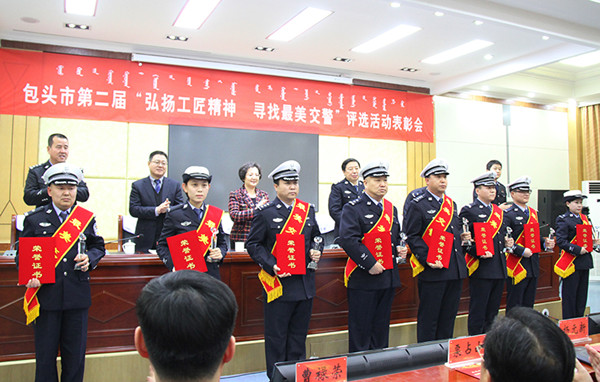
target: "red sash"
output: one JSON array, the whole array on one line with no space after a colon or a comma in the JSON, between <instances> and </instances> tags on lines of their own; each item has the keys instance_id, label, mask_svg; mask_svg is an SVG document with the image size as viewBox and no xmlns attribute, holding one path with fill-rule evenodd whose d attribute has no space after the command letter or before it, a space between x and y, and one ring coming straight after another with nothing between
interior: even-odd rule
<instances>
[{"instance_id":1,"label":"red sash","mask_svg":"<svg viewBox=\"0 0 600 382\"><path fill-rule=\"evenodd\" d=\"M442 203L439 210L425 230L422 237L428 247L428 259L433 250L437 257L437 251L440 247L450 251L452 250L453 245L446 245L444 248L439 246L441 240L434 240L441 237L439 231L445 232L450 225L454 212L454 204L451 198L444 194ZM412 268L412 275L415 277L424 270L424 267L413 253L410 258L410 264ZM435 232L439 233L434 237Z\"/></svg>"},{"instance_id":2,"label":"red sash","mask_svg":"<svg viewBox=\"0 0 600 382\"><path fill-rule=\"evenodd\" d=\"M488 219L485 223L490 225L492 229L491 232L491 240L488 236L487 238L483 236L484 231L475 232L475 236L476 246L482 248L487 245L487 240L493 241L493 239L497 234L502 226L503 220L503 210L496 205L492 203L492 211ZM477 269L479 265L479 259L468 254L465 254L465 259L469 273L469 276L473 274ZM486 243L482 242L486 239ZM486 227L485 225L480 227ZM488 234L490 232L485 232Z\"/></svg>"},{"instance_id":3,"label":"red sash","mask_svg":"<svg viewBox=\"0 0 600 382\"><path fill-rule=\"evenodd\" d=\"M575 267L573 263L576 257L576 255L569 253L564 250L561 250L559 258L554 267L554 272L563 278L567 278L575 271ZM578 230L578 234L576 234L570 242L579 245L584 244L584 240L583 235L579 234L582 230ZM583 224L576 226L590 226L591 229L591 224L585 215L579 214Z\"/></svg>"},{"instance_id":4,"label":"red sash","mask_svg":"<svg viewBox=\"0 0 600 382\"><path fill-rule=\"evenodd\" d=\"M205 257L211 245L214 230L218 229L220 223L223 215L223 210L214 206L206 205L205 213L201 222L196 231L191 231L167 238L167 242L175 270L189 269L203 272L207 271Z\"/></svg>"},{"instance_id":5,"label":"red sash","mask_svg":"<svg viewBox=\"0 0 600 382\"><path fill-rule=\"evenodd\" d=\"M382 212L378 220L375 224L363 237L361 241L380 264L386 269L393 269L393 259L391 239L391 230L393 223L393 204L389 201L383 198L383 207ZM344 271L344 281L346 288L348 285L348 281L353 271L358 267L354 260L349 257Z\"/></svg>"},{"instance_id":6,"label":"red sash","mask_svg":"<svg viewBox=\"0 0 600 382\"><path fill-rule=\"evenodd\" d=\"M94 216L92 212L88 211L83 208L76 205L67 218L53 235L55 239L55 246L54 250L55 256L55 269L79 238L79 235L84 231L91 221ZM28 325L39 316L40 305L36 295L40 288L27 288L24 298L24 309L26 316L26 324Z\"/></svg>"},{"instance_id":7,"label":"red sash","mask_svg":"<svg viewBox=\"0 0 600 382\"><path fill-rule=\"evenodd\" d=\"M305 258L304 237L302 233L311 205L296 198L292 210L289 215L287 220L279 234L277 234L276 240L271 252L276 258L278 262L283 260L283 265L289 269L291 264L295 264L294 268L299 268L299 259L301 256L304 265ZM282 296L283 291L281 282L277 276L272 276L261 268L258 277L267 295L267 301L268 303ZM295 250L293 252L298 254L291 261L288 257L290 247ZM303 252L300 255L300 245ZM306 270L303 264L304 275Z\"/></svg>"},{"instance_id":8,"label":"red sash","mask_svg":"<svg viewBox=\"0 0 600 382\"><path fill-rule=\"evenodd\" d=\"M529 249L535 253L540 251L539 234L539 224L537 211L527 206L529 213L528 221L524 225L522 231L516 240L516 244ZM521 264L522 257L518 256L513 253L507 253L506 258L507 272L509 277L513 278L513 285L517 284L527 276L527 271Z\"/></svg>"}]
</instances>

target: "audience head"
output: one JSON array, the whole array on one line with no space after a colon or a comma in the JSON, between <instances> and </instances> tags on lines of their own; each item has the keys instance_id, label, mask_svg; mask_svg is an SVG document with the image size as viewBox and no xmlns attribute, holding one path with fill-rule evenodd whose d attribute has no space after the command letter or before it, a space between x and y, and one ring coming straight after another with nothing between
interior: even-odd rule
<instances>
[{"instance_id":1,"label":"audience head","mask_svg":"<svg viewBox=\"0 0 600 382\"><path fill-rule=\"evenodd\" d=\"M68 158L69 152L69 144L68 139L65 135L58 133L53 133L48 138L48 142L47 151L49 155L51 164L54 164L66 162Z\"/></svg>"},{"instance_id":2,"label":"audience head","mask_svg":"<svg viewBox=\"0 0 600 382\"><path fill-rule=\"evenodd\" d=\"M234 295L227 285L205 273L188 270L170 272L152 280L144 287L136 303L136 311L140 326L136 328L135 337L136 348L141 355L149 359L160 380L179 381L203 381L218 378L224 364L232 359L235 349L235 340L232 335L237 311L237 305Z\"/></svg>"},{"instance_id":3,"label":"audience head","mask_svg":"<svg viewBox=\"0 0 600 382\"><path fill-rule=\"evenodd\" d=\"M494 323L490 331L486 334L482 367L482 381L505 382L539 381L549 382L554 381L559 382L572 381L575 367L575 352L572 343L566 334L551 320L533 309L522 307L517 307L510 310L505 317L499 317Z\"/></svg>"},{"instance_id":4,"label":"audience head","mask_svg":"<svg viewBox=\"0 0 600 382\"><path fill-rule=\"evenodd\" d=\"M238 175L240 179L246 187L252 187L252 188L256 187L259 181L262 177L262 172L261 167L258 163L254 162L247 162L242 165L238 171Z\"/></svg>"},{"instance_id":5,"label":"audience head","mask_svg":"<svg viewBox=\"0 0 600 382\"><path fill-rule=\"evenodd\" d=\"M158 179L162 178L165 174L167 169L168 161L168 155L162 151L157 150L150 153L149 158L148 165L150 173L153 178Z\"/></svg>"}]
</instances>

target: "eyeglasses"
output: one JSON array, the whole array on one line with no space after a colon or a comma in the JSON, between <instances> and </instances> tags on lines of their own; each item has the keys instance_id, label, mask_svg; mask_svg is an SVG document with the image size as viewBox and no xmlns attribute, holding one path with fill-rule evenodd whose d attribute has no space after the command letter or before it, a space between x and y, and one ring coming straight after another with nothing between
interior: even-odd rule
<instances>
[{"instance_id":1,"label":"eyeglasses","mask_svg":"<svg viewBox=\"0 0 600 382\"><path fill-rule=\"evenodd\" d=\"M167 162L165 161L159 161L153 160L155 161L151 161L151 163L156 165L159 166L167 166Z\"/></svg>"}]
</instances>

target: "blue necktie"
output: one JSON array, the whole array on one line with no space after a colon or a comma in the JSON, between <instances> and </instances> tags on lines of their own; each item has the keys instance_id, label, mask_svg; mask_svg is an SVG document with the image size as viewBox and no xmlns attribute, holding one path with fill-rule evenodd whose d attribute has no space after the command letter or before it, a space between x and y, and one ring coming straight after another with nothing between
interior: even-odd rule
<instances>
[{"instance_id":1,"label":"blue necktie","mask_svg":"<svg viewBox=\"0 0 600 382\"><path fill-rule=\"evenodd\" d=\"M292 206L288 206L287 208L290 213L292 210Z\"/></svg>"},{"instance_id":2,"label":"blue necktie","mask_svg":"<svg viewBox=\"0 0 600 382\"><path fill-rule=\"evenodd\" d=\"M154 186L156 193L159 193L161 188L161 184L160 179L155 179L154 181L155 185Z\"/></svg>"},{"instance_id":3,"label":"blue necktie","mask_svg":"<svg viewBox=\"0 0 600 382\"><path fill-rule=\"evenodd\" d=\"M377 205L380 209L383 209L382 204L381 202L378 202Z\"/></svg>"},{"instance_id":4,"label":"blue necktie","mask_svg":"<svg viewBox=\"0 0 600 382\"><path fill-rule=\"evenodd\" d=\"M66 211L61 211L59 215L61 222L61 223L65 221L66 220L68 216L68 212Z\"/></svg>"},{"instance_id":5,"label":"blue necktie","mask_svg":"<svg viewBox=\"0 0 600 382\"><path fill-rule=\"evenodd\" d=\"M198 208L193 208L193 211L197 214L198 218L201 221L202 220L203 210L202 210Z\"/></svg>"}]
</instances>

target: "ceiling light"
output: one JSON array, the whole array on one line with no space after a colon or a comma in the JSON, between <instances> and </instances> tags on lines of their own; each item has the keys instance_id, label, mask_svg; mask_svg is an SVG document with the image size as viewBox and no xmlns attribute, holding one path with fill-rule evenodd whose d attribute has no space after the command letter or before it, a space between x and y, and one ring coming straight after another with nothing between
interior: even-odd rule
<instances>
[{"instance_id":1,"label":"ceiling light","mask_svg":"<svg viewBox=\"0 0 600 382\"><path fill-rule=\"evenodd\" d=\"M427 58L421 61L422 62L428 64L437 64L442 63L473 52L487 47L493 45L494 43L488 41L475 39L469 42L448 50Z\"/></svg>"},{"instance_id":2,"label":"ceiling light","mask_svg":"<svg viewBox=\"0 0 600 382\"><path fill-rule=\"evenodd\" d=\"M434 15L438 17L440 17L444 16L444 13L440 11L436 11L435 13L434 11Z\"/></svg>"},{"instance_id":3,"label":"ceiling light","mask_svg":"<svg viewBox=\"0 0 600 382\"><path fill-rule=\"evenodd\" d=\"M188 41L188 37L182 36L171 35L167 35L166 38L170 40L177 41Z\"/></svg>"},{"instance_id":4,"label":"ceiling light","mask_svg":"<svg viewBox=\"0 0 600 382\"><path fill-rule=\"evenodd\" d=\"M483 24L483 21L479 20L475 20L474 22L473 20L473 24L476 24L474 25L479 26Z\"/></svg>"},{"instance_id":5,"label":"ceiling light","mask_svg":"<svg viewBox=\"0 0 600 382\"><path fill-rule=\"evenodd\" d=\"M334 12L331 11L308 7L301 12L296 16L290 20L269 36L267 38L271 40L282 41L289 41L296 37L321 21Z\"/></svg>"},{"instance_id":6,"label":"ceiling light","mask_svg":"<svg viewBox=\"0 0 600 382\"><path fill-rule=\"evenodd\" d=\"M575 57L560 61L562 63L568 65L580 67L585 67L593 65L600 63L600 50L599 50L581 55Z\"/></svg>"},{"instance_id":7,"label":"ceiling light","mask_svg":"<svg viewBox=\"0 0 600 382\"><path fill-rule=\"evenodd\" d=\"M275 48L262 46L259 46L255 47L255 50L261 51L272 52L276 49Z\"/></svg>"},{"instance_id":8,"label":"ceiling light","mask_svg":"<svg viewBox=\"0 0 600 382\"><path fill-rule=\"evenodd\" d=\"M89 25L81 24L70 23L66 23L63 25L67 28L71 29L90 30L90 26Z\"/></svg>"},{"instance_id":9,"label":"ceiling light","mask_svg":"<svg viewBox=\"0 0 600 382\"><path fill-rule=\"evenodd\" d=\"M360 53L369 53L388 45L396 41L412 34L420 30L422 28L408 25L400 25L350 50Z\"/></svg>"},{"instance_id":10,"label":"ceiling light","mask_svg":"<svg viewBox=\"0 0 600 382\"><path fill-rule=\"evenodd\" d=\"M415 68L406 67L404 67L399 70L409 72L415 72L419 70Z\"/></svg>"},{"instance_id":11,"label":"ceiling light","mask_svg":"<svg viewBox=\"0 0 600 382\"><path fill-rule=\"evenodd\" d=\"M600 0L590 0L590 1L598 3L600 3Z\"/></svg>"},{"instance_id":12,"label":"ceiling light","mask_svg":"<svg viewBox=\"0 0 600 382\"><path fill-rule=\"evenodd\" d=\"M398 2L391 2L390 5L393 8L398 8L402 5Z\"/></svg>"},{"instance_id":13,"label":"ceiling light","mask_svg":"<svg viewBox=\"0 0 600 382\"><path fill-rule=\"evenodd\" d=\"M342 62L343 62L347 63L352 61L352 59L348 58L340 57L336 57L332 59L335 61Z\"/></svg>"},{"instance_id":14,"label":"ceiling light","mask_svg":"<svg viewBox=\"0 0 600 382\"><path fill-rule=\"evenodd\" d=\"M545 35L541 37L543 38L541 39L545 40L549 40L550 37L546 35Z\"/></svg>"},{"instance_id":15,"label":"ceiling light","mask_svg":"<svg viewBox=\"0 0 600 382\"><path fill-rule=\"evenodd\" d=\"M173 24L176 27L192 29L198 29L206 20L214 10L221 0L187 0L187 1Z\"/></svg>"},{"instance_id":16,"label":"ceiling light","mask_svg":"<svg viewBox=\"0 0 600 382\"><path fill-rule=\"evenodd\" d=\"M65 0L64 5L65 9L65 13L70 14L80 15L87 16L95 16L96 6L97 0Z\"/></svg>"},{"instance_id":17,"label":"ceiling light","mask_svg":"<svg viewBox=\"0 0 600 382\"><path fill-rule=\"evenodd\" d=\"M485 56L484 54L484 58L485 60L489 60L493 59L494 56L490 54L486 54Z\"/></svg>"}]
</instances>

